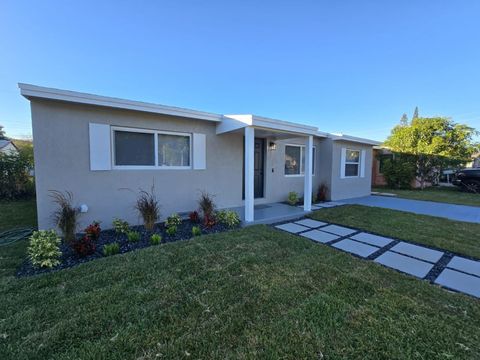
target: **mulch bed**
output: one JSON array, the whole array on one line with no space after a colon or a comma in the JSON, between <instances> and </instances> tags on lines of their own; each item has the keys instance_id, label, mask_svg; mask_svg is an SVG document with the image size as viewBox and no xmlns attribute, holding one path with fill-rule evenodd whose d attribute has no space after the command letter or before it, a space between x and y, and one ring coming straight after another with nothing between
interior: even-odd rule
<instances>
[{"instance_id":1,"label":"mulch bed","mask_svg":"<svg viewBox=\"0 0 480 360\"><path fill-rule=\"evenodd\" d=\"M62 244L60 247L62 254L60 258L60 264L52 268L35 268L27 258L17 270L16 276L21 277L31 276L50 272L72 267L93 260L104 257L103 250L104 245L117 242L120 247L120 254L151 246L156 246L150 244L150 236L155 233L162 235L162 240L161 244L191 239L192 237L192 226L199 226L202 231L202 235L223 232L231 229L222 224L217 224L212 227L208 228L199 224L192 223L188 220L184 220L177 228L177 233L171 236L166 233L166 229L163 223L156 224L153 231L148 231L142 226L131 226L129 230L139 232L141 237L138 242L129 242L126 234L117 234L114 229L103 230L100 234L99 239L95 241L96 247L95 252L91 255L85 257L81 257L74 251L70 245Z\"/></svg>"}]
</instances>

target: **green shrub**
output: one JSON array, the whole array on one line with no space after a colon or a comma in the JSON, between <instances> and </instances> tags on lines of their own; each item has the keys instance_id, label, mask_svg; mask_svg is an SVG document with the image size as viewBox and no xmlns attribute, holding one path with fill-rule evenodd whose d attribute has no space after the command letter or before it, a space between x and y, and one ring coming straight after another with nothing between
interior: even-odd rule
<instances>
[{"instance_id":1,"label":"green shrub","mask_svg":"<svg viewBox=\"0 0 480 360\"><path fill-rule=\"evenodd\" d=\"M130 228L128 222L120 219L119 218L115 218L112 223L117 234L127 234Z\"/></svg>"},{"instance_id":2,"label":"green shrub","mask_svg":"<svg viewBox=\"0 0 480 360\"><path fill-rule=\"evenodd\" d=\"M416 166L413 157L405 154L395 154L395 156L391 158L382 158L382 173L387 183L390 188L401 189L407 189L411 188L411 184L415 177Z\"/></svg>"},{"instance_id":3,"label":"green shrub","mask_svg":"<svg viewBox=\"0 0 480 360\"><path fill-rule=\"evenodd\" d=\"M150 193L143 190L140 190L139 196L136 203L135 207L143 219L145 228L150 231L152 231L155 225L155 222L160 218L160 212L158 202L154 193L154 186L152 186Z\"/></svg>"},{"instance_id":4,"label":"green shrub","mask_svg":"<svg viewBox=\"0 0 480 360\"><path fill-rule=\"evenodd\" d=\"M130 231L126 233L128 234L127 235L128 241L132 243L137 242L139 241L141 237L139 232L135 231Z\"/></svg>"},{"instance_id":5,"label":"green shrub","mask_svg":"<svg viewBox=\"0 0 480 360\"><path fill-rule=\"evenodd\" d=\"M180 224L181 226L182 221L180 217L177 213L172 213L167 219L165 222L165 226L168 228L173 226L178 227Z\"/></svg>"},{"instance_id":6,"label":"green shrub","mask_svg":"<svg viewBox=\"0 0 480 360\"><path fill-rule=\"evenodd\" d=\"M153 245L159 245L161 243L162 239L161 235L159 234L152 234L150 238L150 244Z\"/></svg>"},{"instance_id":7,"label":"green shrub","mask_svg":"<svg viewBox=\"0 0 480 360\"><path fill-rule=\"evenodd\" d=\"M202 232L199 226L193 226L192 229L192 235L194 236L198 236L202 234Z\"/></svg>"},{"instance_id":8,"label":"green shrub","mask_svg":"<svg viewBox=\"0 0 480 360\"><path fill-rule=\"evenodd\" d=\"M216 217L218 222L230 228L237 227L240 223L240 219L238 215L235 211L229 210L223 210L218 212Z\"/></svg>"},{"instance_id":9,"label":"green shrub","mask_svg":"<svg viewBox=\"0 0 480 360\"><path fill-rule=\"evenodd\" d=\"M174 236L177 232L177 226L171 226L167 228L166 231L169 236Z\"/></svg>"},{"instance_id":10,"label":"green shrub","mask_svg":"<svg viewBox=\"0 0 480 360\"><path fill-rule=\"evenodd\" d=\"M71 192L67 191L64 193L54 190L50 190L50 195L53 199L53 202L57 204L58 208L53 212L53 217L58 227L62 232L65 242L71 244L75 239L75 235L77 223L77 218L79 213L78 209L73 206L73 196Z\"/></svg>"},{"instance_id":11,"label":"green shrub","mask_svg":"<svg viewBox=\"0 0 480 360\"><path fill-rule=\"evenodd\" d=\"M52 268L60 263L59 258L62 254L59 248L61 241L60 237L56 234L55 230L39 230L41 231L36 231L32 234L27 252L28 252L28 256L34 267L41 267Z\"/></svg>"},{"instance_id":12,"label":"green shrub","mask_svg":"<svg viewBox=\"0 0 480 360\"><path fill-rule=\"evenodd\" d=\"M120 247L118 243L114 242L114 243L104 245L103 250L104 257L105 256L109 256L117 254L120 252Z\"/></svg>"},{"instance_id":13,"label":"green shrub","mask_svg":"<svg viewBox=\"0 0 480 360\"><path fill-rule=\"evenodd\" d=\"M33 146L27 146L21 148L18 152L12 153L0 153L0 199L11 199L26 198L34 196L35 192L34 179L30 175L30 170L33 169Z\"/></svg>"},{"instance_id":14,"label":"green shrub","mask_svg":"<svg viewBox=\"0 0 480 360\"><path fill-rule=\"evenodd\" d=\"M292 206L297 204L299 200L299 194L293 191L288 193L287 202Z\"/></svg>"}]
</instances>

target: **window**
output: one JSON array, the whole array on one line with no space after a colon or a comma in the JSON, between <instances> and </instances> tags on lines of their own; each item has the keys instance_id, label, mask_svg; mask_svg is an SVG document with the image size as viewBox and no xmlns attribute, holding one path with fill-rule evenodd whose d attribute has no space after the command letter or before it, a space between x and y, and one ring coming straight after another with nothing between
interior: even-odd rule
<instances>
[{"instance_id":1,"label":"window","mask_svg":"<svg viewBox=\"0 0 480 360\"><path fill-rule=\"evenodd\" d=\"M143 166L155 166L154 133L130 132L126 131L115 131L115 166L122 166L138 165Z\"/></svg>"},{"instance_id":2,"label":"window","mask_svg":"<svg viewBox=\"0 0 480 360\"><path fill-rule=\"evenodd\" d=\"M298 175L296 176L304 175L305 171L305 146L301 145L285 145L285 175ZM315 147L313 147L313 152L312 161L313 159L312 176L315 172Z\"/></svg>"},{"instance_id":3,"label":"window","mask_svg":"<svg viewBox=\"0 0 480 360\"><path fill-rule=\"evenodd\" d=\"M360 157L360 152L361 151L355 150L346 149L345 166L345 176L348 177L356 177L359 175Z\"/></svg>"},{"instance_id":4,"label":"window","mask_svg":"<svg viewBox=\"0 0 480 360\"><path fill-rule=\"evenodd\" d=\"M174 166L181 167L190 166L190 136L173 135L163 134L158 134L158 162L159 166Z\"/></svg>"},{"instance_id":5,"label":"window","mask_svg":"<svg viewBox=\"0 0 480 360\"><path fill-rule=\"evenodd\" d=\"M140 168L145 167L152 168L179 169L190 168L191 158L191 134L169 133L150 130L142 130L119 128L113 128L113 140L114 166L121 168Z\"/></svg>"}]
</instances>

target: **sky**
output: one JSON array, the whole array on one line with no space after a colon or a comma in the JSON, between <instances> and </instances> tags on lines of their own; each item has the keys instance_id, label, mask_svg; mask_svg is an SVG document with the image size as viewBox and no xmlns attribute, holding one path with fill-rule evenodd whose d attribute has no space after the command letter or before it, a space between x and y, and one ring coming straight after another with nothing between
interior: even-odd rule
<instances>
[{"instance_id":1,"label":"sky","mask_svg":"<svg viewBox=\"0 0 480 360\"><path fill-rule=\"evenodd\" d=\"M322 131L340 133L380 140L385 139L404 113L411 117L417 105L421 116L444 116L480 129L480 1L405 0L351 1L285 1L281 0L201 1L100 1L48 1L0 0L0 122L10 137L31 137L30 103L19 94L18 82L188 108L224 114L251 113L262 116L317 126Z\"/></svg>"}]
</instances>

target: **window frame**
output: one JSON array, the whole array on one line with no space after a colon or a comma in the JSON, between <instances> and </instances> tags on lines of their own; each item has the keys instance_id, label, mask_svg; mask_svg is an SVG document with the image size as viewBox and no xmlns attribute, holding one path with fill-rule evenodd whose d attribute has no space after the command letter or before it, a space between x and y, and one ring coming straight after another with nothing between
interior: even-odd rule
<instances>
[{"instance_id":1,"label":"window frame","mask_svg":"<svg viewBox=\"0 0 480 360\"><path fill-rule=\"evenodd\" d=\"M305 175L305 171L302 164L302 160L306 147L306 145L296 144L285 144L284 148L283 161L284 176L287 177L304 177ZM286 174L285 171L285 164L286 148L287 146L296 147L300 147L300 173L298 174ZM316 170L315 161L312 161L312 176L315 176ZM317 146L313 145L313 152L312 157L316 159L316 147Z\"/></svg>"},{"instance_id":2,"label":"window frame","mask_svg":"<svg viewBox=\"0 0 480 360\"><path fill-rule=\"evenodd\" d=\"M117 126L111 126L111 142L112 160L112 169L119 170L187 170L192 169L193 164L192 147L192 134L188 133L158 130ZM154 165L116 165L115 152L115 131L133 132L149 134L153 134L154 138ZM158 165L159 161L158 152L159 147L158 138L160 134L181 136L189 138L189 158L190 166L168 166L164 165L160 166Z\"/></svg>"},{"instance_id":3,"label":"window frame","mask_svg":"<svg viewBox=\"0 0 480 360\"><path fill-rule=\"evenodd\" d=\"M345 148L345 163L343 164L344 168L344 177L347 178L356 178L360 177L361 167L361 157L362 151L357 149L356 149ZM349 161L347 159L347 151L358 152L358 160L357 162ZM355 175L347 175L346 168L348 164L353 165L357 165L357 174Z\"/></svg>"}]
</instances>

